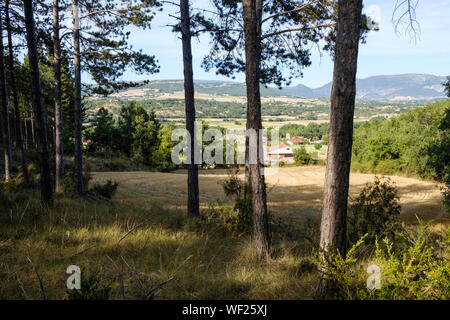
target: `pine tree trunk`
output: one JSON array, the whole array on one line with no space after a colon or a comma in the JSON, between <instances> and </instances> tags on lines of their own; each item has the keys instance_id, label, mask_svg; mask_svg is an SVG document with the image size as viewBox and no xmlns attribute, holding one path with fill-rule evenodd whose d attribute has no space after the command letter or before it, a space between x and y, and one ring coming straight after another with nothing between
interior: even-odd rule
<instances>
[{"instance_id":1,"label":"pine tree trunk","mask_svg":"<svg viewBox=\"0 0 450 320\"><path fill-rule=\"evenodd\" d=\"M253 222L253 232L254 242L257 254L260 259L264 259L269 255L270 247L267 213L266 197L265 180L263 170L263 165L262 143L260 132L262 128L260 87L259 84L259 76L261 44L258 19L260 15L259 1L253 0L243 0L245 42L246 68L247 104L247 130L255 130L257 134L257 149L253 151L250 147L250 152L256 152L256 156L249 153L250 160L248 165L250 185L252 196ZM257 162L251 161L252 157L256 158Z\"/></svg>"},{"instance_id":2,"label":"pine tree trunk","mask_svg":"<svg viewBox=\"0 0 450 320\"><path fill-rule=\"evenodd\" d=\"M351 162L353 131L353 124L356 88L356 78L358 50L360 35L362 0L340 0L338 4L338 18L334 68L333 83L331 97L331 107L329 137L324 193L320 243L321 248L325 251L331 246L335 249L339 250L341 254L345 255L346 249L346 226L350 168ZM321 281L316 293L317 298L323 298L333 290L332 286L329 282Z\"/></svg>"},{"instance_id":3,"label":"pine tree trunk","mask_svg":"<svg viewBox=\"0 0 450 320\"><path fill-rule=\"evenodd\" d=\"M75 80L75 191L78 196L82 196L84 192L83 179L83 170L82 147L82 110L81 87L81 71L80 40L79 15L78 0L73 0L73 24L74 58Z\"/></svg>"},{"instance_id":4,"label":"pine tree trunk","mask_svg":"<svg viewBox=\"0 0 450 320\"><path fill-rule=\"evenodd\" d=\"M8 35L9 57L9 62L11 86L13 95L15 118L16 144L20 150L21 154L21 163L24 181L27 186L30 182L27 161L22 131L21 118L18 97L17 85L16 81L14 65L13 45L12 41L12 37L11 24L9 12L9 6L10 0L6 0L5 6L6 20L6 26Z\"/></svg>"},{"instance_id":5,"label":"pine tree trunk","mask_svg":"<svg viewBox=\"0 0 450 320\"><path fill-rule=\"evenodd\" d=\"M62 191L61 188L61 180L64 176L63 143L63 129L62 106L62 92L61 69L61 56L60 37L59 30L60 32L59 17L59 0L53 0L53 27L54 73L55 101L55 188L57 193Z\"/></svg>"},{"instance_id":6,"label":"pine tree trunk","mask_svg":"<svg viewBox=\"0 0 450 320\"><path fill-rule=\"evenodd\" d=\"M7 181L12 178L12 174L11 143L10 124L9 113L8 96L8 92L6 80L5 65L4 53L3 38L3 22L0 14L0 69L1 103L2 132L3 138L4 147L5 165L5 180Z\"/></svg>"},{"instance_id":7,"label":"pine tree trunk","mask_svg":"<svg viewBox=\"0 0 450 320\"><path fill-rule=\"evenodd\" d=\"M35 121L34 117L34 113L32 110L30 117L30 121L31 133L32 141L34 148L37 148L36 139ZM32 104L31 107L32 108L33 108Z\"/></svg>"},{"instance_id":8,"label":"pine tree trunk","mask_svg":"<svg viewBox=\"0 0 450 320\"><path fill-rule=\"evenodd\" d=\"M198 170L198 164L195 163L195 146L196 142L195 135L195 111L194 88L191 43L189 0L180 0L181 27L182 35L183 60L184 70L185 107L186 117L186 129L191 137L190 150L190 162L188 165L188 201L187 205L188 209L188 217L199 216L199 193Z\"/></svg>"},{"instance_id":9,"label":"pine tree trunk","mask_svg":"<svg viewBox=\"0 0 450 320\"><path fill-rule=\"evenodd\" d=\"M39 62L36 40L35 25L33 14L33 7L32 0L24 0L24 5L25 23L27 35L28 55L29 59L31 82L33 108L37 119L36 123L38 135L38 148L40 156L40 184L42 197L44 201L51 205L53 202L53 192L51 174L47 130L46 115L46 111L42 101L42 97L40 77Z\"/></svg>"}]
</instances>

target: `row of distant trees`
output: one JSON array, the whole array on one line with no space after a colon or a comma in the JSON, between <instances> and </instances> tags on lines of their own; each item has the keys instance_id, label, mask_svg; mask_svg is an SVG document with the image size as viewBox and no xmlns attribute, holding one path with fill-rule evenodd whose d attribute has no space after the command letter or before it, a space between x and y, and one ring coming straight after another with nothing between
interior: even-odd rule
<instances>
[{"instance_id":1,"label":"row of distant trees","mask_svg":"<svg viewBox=\"0 0 450 320\"><path fill-rule=\"evenodd\" d=\"M174 144L171 139L172 135L173 125L161 123L153 110L148 112L138 103L133 101L122 107L117 119L105 108L100 108L96 114L94 124L88 128L85 129L83 133L84 139L87 143L86 150L90 152L102 151L111 152L125 156L140 164L165 170L173 169L175 166L172 162L171 155Z\"/></svg>"}]
</instances>

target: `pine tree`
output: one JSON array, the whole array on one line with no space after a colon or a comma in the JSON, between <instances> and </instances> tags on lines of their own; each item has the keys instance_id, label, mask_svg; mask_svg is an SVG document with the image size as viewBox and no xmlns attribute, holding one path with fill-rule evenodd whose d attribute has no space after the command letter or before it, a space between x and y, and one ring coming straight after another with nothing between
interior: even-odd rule
<instances>
[{"instance_id":1,"label":"pine tree","mask_svg":"<svg viewBox=\"0 0 450 320\"><path fill-rule=\"evenodd\" d=\"M191 37L191 25L189 0L180 0L181 31L182 39L184 73L185 104L186 122L186 129L191 138L190 141L190 157L188 165L188 198L187 200L188 216L192 217L199 215L199 192L198 169L198 163L195 163L196 140L195 125L195 120L196 116L195 111L194 86L192 60Z\"/></svg>"},{"instance_id":2,"label":"pine tree","mask_svg":"<svg viewBox=\"0 0 450 320\"><path fill-rule=\"evenodd\" d=\"M39 60L36 37L35 23L33 13L33 5L32 0L24 0L24 11L26 32L27 36L28 56L30 68L30 75L32 94L32 101L33 107L37 120L36 122L38 134L38 146L40 157L40 187L43 200L52 206L53 200L53 192L51 176L49 148L48 144L47 127L46 111L42 101L41 76L40 78Z\"/></svg>"},{"instance_id":3,"label":"pine tree","mask_svg":"<svg viewBox=\"0 0 450 320\"><path fill-rule=\"evenodd\" d=\"M97 0L80 1L72 0L73 22L73 45L75 80L75 179L76 193L81 196L84 192L83 180L82 137L82 91L81 70L87 71L98 85L91 92L107 94L115 90L136 85L136 83L128 83L117 81L129 65L141 73L154 73L159 71L154 57L132 49L128 44L129 32L125 31L125 27L132 24L147 29L153 16L151 8L160 4L156 1L150 0L123 0L119 1Z\"/></svg>"},{"instance_id":4,"label":"pine tree","mask_svg":"<svg viewBox=\"0 0 450 320\"><path fill-rule=\"evenodd\" d=\"M10 86L12 91L14 107L15 123L16 143L16 147L20 149L21 157L21 162L23 178L26 185L29 185L30 181L28 170L27 160L25 151L25 147L23 139L22 125L22 121L21 117L18 97L18 93L14 62L14 54L12 38L12 26L10 16L10 0L5 0L5 21L6 25L8 42L9 54L8 61L9 65L10 81Z\"/></svg>"},{"instance_id":5,"label":"pine tree","mask_svg":"<svg viewBox=\"0 0 450 320\"><path fill-rule=\"evenodd\" d=\"M347 207L348 197L350 166L351 162L354 112L356 89L356 78L358 51L361 30L362 0L339 0L338 11L338 23L336 33L336 41L334 59L334 69L331 99L331 105L330 124L327 161L322 214L320 243L321 249L325 252L332 248L337 250L345 257ZM324 298L333 290L332 285L324 279L319 284L316 294L317 298Z\"/></svg>"},{"instance_id":6,"label":"pine tree","mask_svg":"<svg viewBox=\"0 0 450 320\"><path fill-rule=\"evenodd\" d=\"M247 98L247 130L256 132L256 148L251 149L249 138L246 139L246 171L245 178L250 187L253 213L254 241L257 254L262 259L268 255L270 250L265 183L263 168L264 160L261 151L263 147L260 132L262 128L260 85L275 84L279 86L290 83L293 76L302 76L302 68L310 65L310 43L317 43L323 39L332 38L334 22L334 1L292 1L288 0L272 1L257 0L231 1L213 0L214 10L201 10L208 17L197 20L212 35L212 49L204 59L203 66L206 70L217 69L216 73L232 77L238 72L246 72ZM289 70L289 74L285 74L282 70ZM257 161L249 161L253 157Z\"/></svg>"},{"instance_id":7,"label":"pine tree","mask_svg":"<svg viewBox=\"0 0 450 320\"><path fill-rule=\"evenodd\" d=\"M0 90L1 100L0 98L1 106L1 120L2 134L4 146L5 166L5 180L7 181L11 179L13 174L12 169L12 158L11 137L10 126L9 113L8 94L6 78L5 65L4 53L3 38L3 20L1 12L0 15Z\"/></svg>"}]
</instances>

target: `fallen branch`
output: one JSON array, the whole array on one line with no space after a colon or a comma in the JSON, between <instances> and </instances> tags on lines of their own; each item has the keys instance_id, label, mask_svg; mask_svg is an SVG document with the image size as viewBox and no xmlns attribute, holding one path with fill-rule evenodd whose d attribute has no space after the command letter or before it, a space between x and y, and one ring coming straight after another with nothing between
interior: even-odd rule
<instances>
[{"instance_id":1,"label":"fallen branch","mask_svg":"<svg viewBox=\"0 0 450 320\"><path fill-rule=\"evenodd\" d=\"M117 243L118 244L124 239L132 232L138 228L139 227L143 225L143 223L141 223L137 225L131 229L123 236L121 236L123 237L119 239Z\"/></svg>"},{"instance_id":2,"label":"fallen branch","mask_svg":"<svg viewBox=\"0 0 450 320\"><path fill-rule=\"evenodd\" d=\"M106 255L109 260L110 260L117 271L118 272L119 278L121 285L121 294L122 300L126 300L125 297L125 290L123 274L121 270L118 267L112 258L108 255Z\"/></svg>"},{"instance_id":3,"label":"fallen branch","mask_svg":"<svg viewBox=\"0 0 450 320\"><path fill-rule=\"evenodd\" d=\"M30 200L28 200L27 204L21 216L18 224L20 225L28 208L30 203Z\"/></svg>"},{"instance_id":4,"label":"fallen branch","mask_svg":"<svg viewBox=\"0 0 450 320\"><path fill-rule=\"evenodd\" d=\"M83 253L92 248L96 247L97 245L95 244L90 246L86 248L85 248L80 251L73 254L69 256L60 258L60 260L70 259L71 258L78 255Z\"/></svg>"},{"instance_id":5,"label":"fallen branch","mask_svg":"<svg viewBox=\"0 0 450 320\"><path fill-rule=\"evenodd\" d=\"M18 274L16 272L16 280L17 278L19 288L21 289L23 293L26 300L28 300L29 299L27 294L21 282Z\"/></svg>"},{"instance_id":6,"label":"fallen branch","mask_svg":"<svg viewBox=\"0 0 450 320\"><path fill-rule=\"evenodd\" d=\"M165 285L169 282L175 279L173 278L175 277L171 277L153 288L144 296L144 299L151 298L153 298L157 296L162 290L164 285ZM157 293L154 293L155 292Z\"/></svg>"},{"instance_id":7,"label":"fallen branch","mask_svg":"<svg viewBox=\"0 0 450 320\"><path fill-rule=\"evenodd\" d=\"M40 284L40 288L42 293L43 300L46 300L46 297L44 288L41 277L40 276L36 267L33 263L31 259L27 256L27 258L30 263L31 264L38 279Z\"/></svg>"}]
</instances>

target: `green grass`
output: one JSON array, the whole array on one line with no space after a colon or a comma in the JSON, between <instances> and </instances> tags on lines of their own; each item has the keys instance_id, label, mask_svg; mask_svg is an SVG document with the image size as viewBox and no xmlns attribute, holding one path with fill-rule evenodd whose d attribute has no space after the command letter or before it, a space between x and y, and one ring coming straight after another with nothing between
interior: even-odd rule
<instances>
[{"instance_id":1,"label":"green grass","mask_svg":"<svg viewBox=\"0 0 450 320\"><path fill-rule=\"evenodd\" d=\"M274 258L263 263L256 261L250 237L233 237L195 222L187 222L180 213L168 211L156 206L150 210L144 210L125 204L93 202L79 199L57 198L53 210L42 206L34 193L22 193L23 201L17 201L8 210L2 210L0 229L0 299L41 299L42 295L37 275L28 259L33 262L42 281L47 299L67 299L66 284L67 277L66 268L70 265L77 265L88 274L98 271L102 281L113 281L110 299L120 299L122 286L119 278L123 277L125 299L138 299L141 295L140 291L147 290L171 277L176 278L167 284L158 298L165 299L307 299L311 297L317 276L309 272L303 273L302 264L309 259L307 253L299 255L303 244L280 235L274 239ZM133 229L119 244L119 239Z\"/></svg>"}]
</instances>

